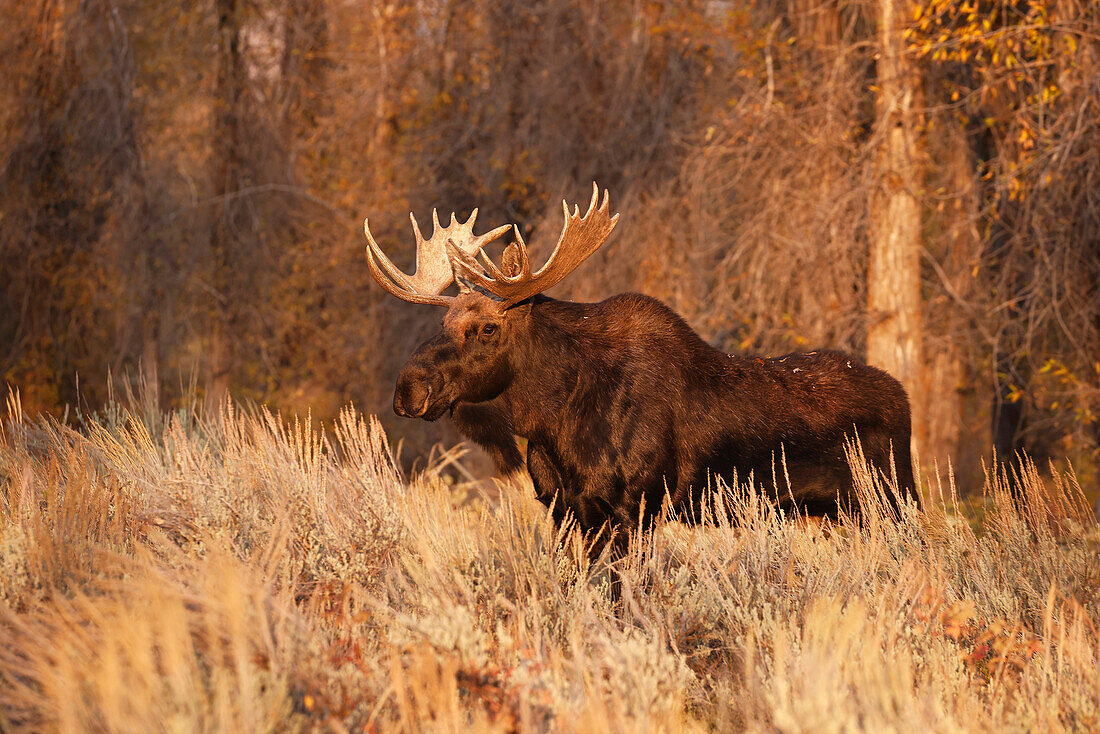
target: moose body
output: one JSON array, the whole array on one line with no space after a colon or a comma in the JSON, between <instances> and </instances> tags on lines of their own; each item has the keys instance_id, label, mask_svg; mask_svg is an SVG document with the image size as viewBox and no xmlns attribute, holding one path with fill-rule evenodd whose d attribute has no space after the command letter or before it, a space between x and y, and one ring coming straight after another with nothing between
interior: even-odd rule
<instances>
[{"instance_id":1,"label":"moose body","mask_svg":"<svg viewBox=\"0 0 1100 734\"><path fill-rule=\"evenodd\" d=\"M448 412L460 432L489 451L502 474L528 470L540 501L552 507L559 523L568 511L585 530L652 520L667 498L679 516L697 520L703 491L719 477L728 484L752 480L783 506L816 516L859 509L845 447L858 441L871 468L895 476L902 493L912 493L909 402L902 386L886 373L841 353L822 351L766 359L731 356L709 345L667 306L645 295L625 294L592 304L554 300L541 295L599 247L615 225L606 200L597 210L597 190L585 216L565 210L566 223L553 255L539 272L532 275L522 238L507 248L500 270L481 251L505 227L475 238L471 221L436 228L426 241L413 220L418 250L416 275L408 276L389 263L367 230L371 272L384 288L406 300L448 306L440 333L419 346L399 373L393 405L398 415L434 421ZM439 295L457 278L461 290L457 298ZM527 457L521 455L514 437L527 438ZM472 256L482 253L485 268Z\"/></svg>"},{"instance_id":2,"label":"moose body","mask_svg":"<svg viewBox=\"0 0 1100 734\"><path fill-rule=\"evenodd\" d=\"M697 517L703 490L717 478L762 483L782 506L815 515L835 514L839 506L858 510L845 445L858 437L869 464L889 473L893 460L900 487L913 487L909 449L910 419L908 401L900 384L887 374L842 353L822 351L765 359L743 358L719 351L702 340L678 315L657 300L639 294L624 294L590 305L538 297L524 307L511 310L489 337L507 341L499 359L476 362L485 323L493 323L491 310L456 302L440 333L415 352L400 374L393 404L400 415L433 419L449 411L458 430L488 451L504 474L524 468L514 436L527 438L526 466L541 502L553 507L558 521L569 511L586 531L605 524L630 526L653 517L668 495L673 510L683 517ZM465 400L464 374L488 389L476 403ZM423 401L421 390L434 380L436 401Z\"/></svg>"}]
</instances>

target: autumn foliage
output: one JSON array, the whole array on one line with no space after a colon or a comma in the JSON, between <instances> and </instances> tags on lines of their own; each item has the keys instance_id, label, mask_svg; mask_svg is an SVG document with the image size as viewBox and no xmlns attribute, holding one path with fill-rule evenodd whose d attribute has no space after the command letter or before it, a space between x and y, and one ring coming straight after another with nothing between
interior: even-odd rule
<instances>
[{"instance_id":1,"label":"autumn foliage","mask_svg":"<svg viewBox=\"0 0 1100 734\"><path fill-rule=\"evenodd\" d=\"M1089 2L691 2L456 1L352 4L309 0L221 0L185 5L104 0L1 2L0 17L0 379L18 389L28 411L99 406L126 375L157 385L161 400L180 403L192 384L215 404L224 393L330 419L350 400L378 414L417 456L450 434L394 422L386 407L399 360L435 326L434 312L390 301L368 280L361 228L364 215L399 263L410 256L407 211L482 209L482 222L520 224L538 259L553 242L560 198L579 200L595 179L613 192L624 217L612 243L555 294L591 300L635 289L666 300L711 342L729 351L778 353L813 346L865 352L869 333L890 316L869 303L869 249L882 226L877 191L903 192L917 203L920 256L907 279L918 295L920 364L905 380L914 401L921 455L958 467L968 487L980 485L980 458L1024 448L1039 456L1069 457L1087 478L1096 464L1100 334L1095 286L1100 280L1098 9ZM883 3L900 9L911 164L901 179L880 163L891 108L875 66Z\"/></svg>"}]
</instances>

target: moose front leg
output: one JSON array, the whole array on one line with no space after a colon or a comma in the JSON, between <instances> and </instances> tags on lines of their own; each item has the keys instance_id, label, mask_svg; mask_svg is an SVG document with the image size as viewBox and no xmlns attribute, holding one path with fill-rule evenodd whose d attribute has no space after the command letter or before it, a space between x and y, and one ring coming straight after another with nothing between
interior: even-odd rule
<instances>
[{"instance_id":1,"label":"moose front leg","mask_svg":"<svg viewBox=\"0 0 1100 734\"><path fill-rule=\"evenodd\" d=\"M454 409L452 416L453 423L462 434L485 450L493 460L500 478L505 479L524 470L524 459L517 445L512 422L506 411L491 402L481 403L459 403Z\"/></svg>"},{"instance_id":2,"label":"moose front leg","mask_svg":"<svg viewBox=\"0 0 1100 734\"><path fill-rule=\"evenodd\" d=\"M594 512L594 505L577 496L575 488L566 487L560 469L552 460L548 452L539 443L528 443L527 467L532 479L538 500L551 509L555 525L559 528L569 512L576 518L578 529L585 535L588 558L595 562L610 547L609 559L612 565L607 569L610 597L616 604L621 597L622 584L619 571L615 566L615 561L625 556L629 545L629 533L613 519L615 514L605 507L602 514Z\"/></svg>"},{"instance_id":3,"label":"moose front leg","mask_svg":"<svg viewBox=\"0 0 1100 734\"><path fill-rule=\"evenodd\" d=\"M572 513L577 525L584 533L594 535L603 528L601 535L608 536L608 528L617 527L618 521L614 508L600 498L607 493L599 490L600 485L583 487L567 486L561 470L542 445L533 442L528 444L527 467L532 479L537 499L548 508L552 507L555 523L559 525L563 522L567 513ZM592 485L592 477L588 477L588 483Z\"/></svg>"},{"instance_id":4,"label":"moose front leg","mask_svg":"<svg viewBox=\"0 0 1100 734\"><path fill-rule=\"evenodd\" d=\"M552 507L554 522L558 527L564 519L567 509L564 496L564 485L560 472L543 447L536 443L528 443L527 467L533 483L537 499L548 508Z\"/></svg>"}]
</instances>

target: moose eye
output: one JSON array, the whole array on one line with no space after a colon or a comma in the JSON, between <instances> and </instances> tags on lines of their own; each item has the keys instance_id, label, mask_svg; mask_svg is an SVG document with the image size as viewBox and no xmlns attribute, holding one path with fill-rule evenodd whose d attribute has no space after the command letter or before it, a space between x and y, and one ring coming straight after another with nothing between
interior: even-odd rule
<instances>
[{"instance_id":1,"label":"moose eye","mask_svg":"<svg viewBox=\"0 0 1100 734\"><path fill-rule=\"evenodd\" d=\"M483 326L482 331L483 336L490 336L494 334L497 330L497 326L492 323L488 323Z\"/></svg>"}]
</instances>

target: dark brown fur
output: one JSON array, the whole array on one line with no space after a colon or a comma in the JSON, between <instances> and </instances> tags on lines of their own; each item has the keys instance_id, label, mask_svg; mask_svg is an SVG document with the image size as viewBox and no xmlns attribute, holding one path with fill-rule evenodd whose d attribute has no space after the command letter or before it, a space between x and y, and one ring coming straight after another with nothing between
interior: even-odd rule
<instances>
[{"instance_id":1,"label":"dark brown fur","mask_svg":"<svg viewBox=\"0 0 1100 734\"><path fill-rule=\"evenodd\" d=\"M595 304L564 302L539 296L505 311L486 296L470 293L458 297L447 313L441 333L419 347L400 372L393 404L397 414L434 420L449 411L459 431L489 451L502 473L524 466L514 435L528 438L526 464L541 502L554 505L557 520L570 511L584 530L637 523L643 497L647 521L659 510L667 490L673 509L688 518L698 506L702 491L716 477L745 481L750 474L784 505L814 515L834 515L839 506L858 510L844 443L857 436L870 465L889 474L892 452L899 485L905 493L914 488L910 457L910 407L904 389L894 378L845 354L823 351L765 359L731 356L708 345L675 313L654 298L626 293Z\"/></svg>"}]
</instances>

